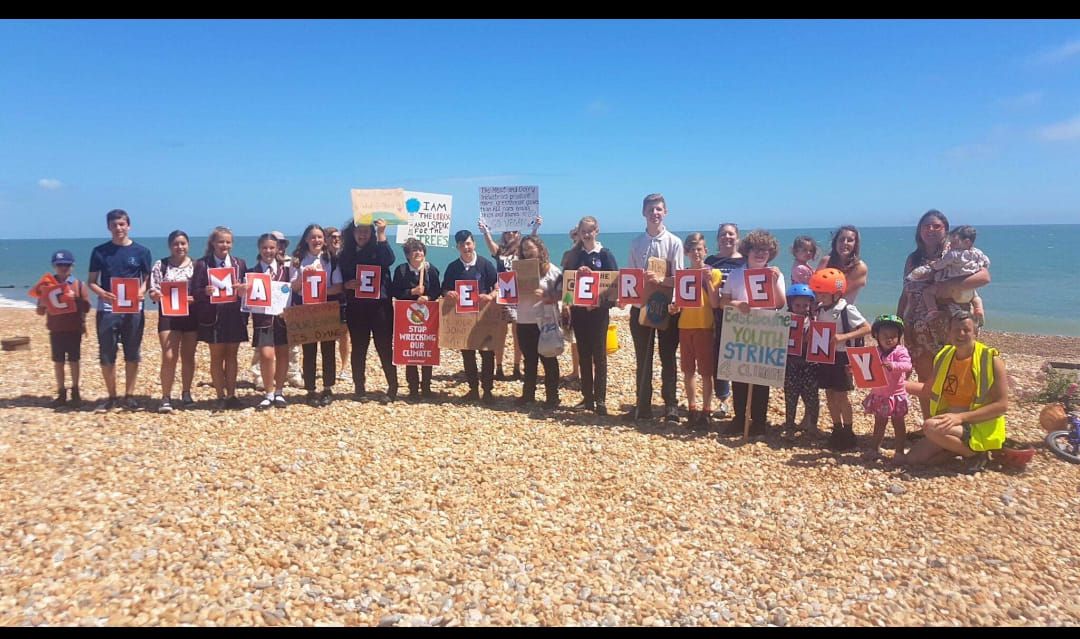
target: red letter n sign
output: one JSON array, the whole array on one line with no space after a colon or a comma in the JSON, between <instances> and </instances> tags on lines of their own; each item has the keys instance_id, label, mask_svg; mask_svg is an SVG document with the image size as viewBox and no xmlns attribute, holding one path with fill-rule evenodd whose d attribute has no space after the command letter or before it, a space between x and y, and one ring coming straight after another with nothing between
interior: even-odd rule
<instances>
[{"instance_id":1,"label":"red letter n sign","mask_svg":"<svg viewBox=\"0 0 1080 639\"><path fill-rule=\"evenodd\" d=\"M828 321L811 321L807 341L806 361L811 362L829 364L835 363L836 349L834 338L836 334L836 324Z\"/></svg>"}]
</instances>

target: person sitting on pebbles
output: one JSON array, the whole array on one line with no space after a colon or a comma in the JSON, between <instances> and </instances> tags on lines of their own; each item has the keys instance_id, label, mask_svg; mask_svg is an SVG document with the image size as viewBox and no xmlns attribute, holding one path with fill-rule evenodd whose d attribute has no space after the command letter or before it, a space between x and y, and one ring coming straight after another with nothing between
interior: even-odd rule
<instances>
[{"instance_id":1,"label":"person sitting on pebbles","mask_svg":"<svg viewBox=\"0 0 1080 639\"><path fill-rule=\"evenodd\" d=\"M972 313L961 310L949 316L949 342L934 356L932 383L907 382L908 393L929 399L931 417L923 422L922 427L925 437L914 444L904 460L909 465L929 465L941 463L960 456L969 461L969 469L976 470L984 466L988 458L988 451L1000 449L1006 438L1006 414L1008 407L1008 378L1005 364L997 351L976 340L976 324Z\"/></svg>"}]
</instances>

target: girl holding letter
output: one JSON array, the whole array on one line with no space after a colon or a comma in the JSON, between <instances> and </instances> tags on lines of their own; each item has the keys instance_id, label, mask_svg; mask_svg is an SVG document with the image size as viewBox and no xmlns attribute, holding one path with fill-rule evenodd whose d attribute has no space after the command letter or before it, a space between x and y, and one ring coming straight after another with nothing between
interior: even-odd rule
<instances>
[{"instance_id":1,"label":"girl holding letter","mask_svg":"<svg viewBox=\"0 0 1080 639\"><path fill-rule=\"evenodd\" d=\"M373 225L357 225L352 221L343 228L343 248L339 256L346 293L346 318L352 346L350 363L355 388L354 396L357 401L362 401L366 394L366 357L372 338L387 382L385 402L396 401L398 390L397 370L393 364L393 307L391 299L391 268L395 259L386 237L386 221L376 219ZM377 271L376 276L365 278L364 283L357 279L358 266L374 267Z\"/></svg>"},{"instance_id":2,"label":"girl holding letter","mask_svg":"<svg viewBox=\"0 0 1080 639\"><path fill-rule=\"evenodd\" d=\"M189 237L183 230L175 230L168 235L169 256L155 262L151 270L149 296L159 307L158 335L162 351L160 374L162 400L158 410L159 414L172 412L171 397L178 358L181 364L182 390L182 407L187 408L194 406L191 391L195 367L195 356L198 338L198 319L191 311L189 306L194 300L191 282L194 271L194 264L189 255ZM188 309L187 316L165 315L166 304L171 308L175 306ZM164 285L169 299L163 299L162 286L164 282L185 284L183 288L170 284ZM182 293L185 299L177 299Z\"/></svg>"},{"instance_id":3,"label":"girl holding letter","mask_svg":"<svg viewBox=\"0 0 1080 639\"><path fill-rule=\"evenodd\" d=\"M238 368L237 355L239 344L247 340L247 313L241 311L240 296L244 294L243 276L248 269L243 259L231 255L234 233L227 227L219 226L214 228L209 237L204 257L195 263L191 283L198 325L198 339L208 343L211 357L211 375L217 398L215 409L236 409L244 407L236 395L236 384Z\"/></svg>"},{"instance_id":4,"label":"girl holding letter","mask_svg":"<svg viewBox=\"0 0 1080 639\"><path fill-rule=\"evenodd\" d=\"M329 250L322 227L317 224L309 224L305 229L294 253L294 270L292 276L293 304L337 302L337 295L342 291L342 274L338 267L337 259ZM307 403L313 406L328 406L332 400L332 390L336 377L336 339L302 345L302 367ZM322 352L323 390L321 395L316 395L316 351ZM322 294L313 296L311 274L321 273L323 278L321 284L315 287L317 293L321 289Z\"/></svg>"},{"instance_id":5,"label":"girl holding letter","mask_svg":"<svg viewBox=\"0 0 1080 639\"><path fill-rule=\"evenodd\" d=\"M265 396L256 407L259 411L272 407L285 408L287 404L283 391L288 372L289 352L287 329L282 316L251 312L253 330L252 345L259 358L260 377L263 382ZM272 304L274 283L290 282L292 278L292 267L278 259L278 240L270 233L265 233L258 238L259 261L249 270L249 288L256 286L250 274L268 275L271 284L263 293Z\"/></svg>"}]
</instances>

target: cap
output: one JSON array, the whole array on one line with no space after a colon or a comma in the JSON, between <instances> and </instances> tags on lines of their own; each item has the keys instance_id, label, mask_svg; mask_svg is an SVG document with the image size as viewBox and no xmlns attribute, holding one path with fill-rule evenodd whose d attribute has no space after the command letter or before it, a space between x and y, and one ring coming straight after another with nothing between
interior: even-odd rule
<instances>
[{"instance_id":1,"label":"cap","mask_svg":"<svg viewBox=\"0 0 1080 639\"><path fill-rule=\"evenodd\" d=\"M72 253L67 250L60 250L53 253L51 261L53 265L72 265L75 261Z\"/></svg>"},{"instance_id":2,"label":"cap","mask_svg":"<svg viewBox=\"0 0 1080 639\"><path fill-rule=\"evenodd\" d=\"M277 241L282 242L288 243L288 239L282 231L275 230L270 233Z\"/></svg>"}]
</instances>

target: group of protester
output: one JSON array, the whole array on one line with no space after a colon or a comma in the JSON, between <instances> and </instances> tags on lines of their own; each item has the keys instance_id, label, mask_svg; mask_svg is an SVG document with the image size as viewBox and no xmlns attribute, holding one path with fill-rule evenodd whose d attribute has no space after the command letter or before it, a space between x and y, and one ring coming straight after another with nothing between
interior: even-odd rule
<instances>
[{"instance_id":1,"label":"group of protester","mask_svg":"<svg viewBox=\"0 0 1080 639\"><path fill-rule=\"evenodd\" d=\"M668 321L647 320L643 306L631 306L629 321L636 359L635 404L623 418L630 421L653 418L653 352L659 350L664 420L680 424L676 385L677 350L688 404L688 427L709 430L714 419L730 420L721 435L741 435L748 411L751 435L765 434L769 387L717 379L717 355L726 307L751 313L744 276L748 269L771 269L775 308L835 325L836 357L832 364L810 363L803 352L788 354L784 387L787 430L817 430L820 389L824 389L832 427L828 442L837 451L856 447L850 393L854 388L846 349L874 336L889 381L886 386L872 390L862 405L875 422L868 455L877 456L890 421L895 429L893 461L925 465L953 455L969 457L1002 447L1008 391L1004 364L996 351L975 340L985 312L975 290L989 282L989 259L973 246L976 230L966 226L951 230L945 215L933 209L922 216L915 232L916 247L905 264L905 288L895 312L868 322L853 304L868 280L869 268L861 258L859 229L845 224L834 233L829 252L816 263L818 248L812 238L801 236L792 245L793 266L788 279L774 264L780 250L774 235L759 228L741 237L736 223L721 223L712 255L701 232L680 239L666 229L667 207L663 195L651 193L643 201L644 233L633 240L625 267L644 270L646 286L658 291L673 286L677 269L704 269L699 307L670 306ZM186 317L160 315L158 329L162 350L160 412L171 412L177 362L181 369L181 406L191 407L196 342L207 342L217 410L243 407L236 393L239 344L251 340L263 390L257 408L287 407L284 389L290 366L288 327L281 315L245 313L240 300L217 304L210 269L233 269L236 294L244 296L248 273L266 273L273 282L291 283L292 304L303 304L298 284L306 271L325 272L327 300L337 300L350 339L340 346L343 362L348 354L356 401L368 398L365 359L373 340L387 384L383 402L397 400L400 380L392 359L393 299L425 301L456 297L455 281L476 280L481 304L494 303L498 272L512 270L517 259L537 260L539 267L538 303L506 307L504 319L514 325L514 376L524 378L519 405L535 403L540 365L544 370L545 409L559 406L559 365L538 350L544 309L565 302L564 314L575 341L574 363L580 370L583 409L607 416L607 336L612 299L593 306L574 306L564 290L565 272L618 271L617 258L599 242L600 226L596 218L584 216L571 232L574 244L555 265L537 231L542 220L536 218L531 236L507 231L497 243L484 223L479 226L494 262L478 254L472 232L460 229L454 237L459 256L440 274L422 242L411 238L402 246L405 262L393 268L395 258L382 220L363 226L350 221L341 231L308 224L290 255L285 235L277 231L258 236L258 257L252 265L234 254L232 231L220 225L211 232L203 256L192 259L187 233L175 230L168 238L170 254L154 262L148 249L129 238L130 216L118 208L105 216L112 239L92 250L86 285L72 276L73 256L66 250L52 254L58 284L79 312L47 315L58 389L55 406L79 404L79 351L90 291L98 298L95 318L101 368L108 396L95 410L138 409L134 396L144 324L143 297L160 301L163 282L188 281L190 312ZM301 345L302 379L308 404L325 406L333 400L338 339ZM494 380L502 377L502 344L497 350L472 351L460 351L468 388L464 400L492 404ZM114 278L138 279L138 312L115 313L117 298L109 282ZM411 402L433 397L430 366L408 366L405 373ZM906 450L908 395L919 397L924 437ZM358 298L357 264L379 268L378 298ZM126 371L123 399L118 396L115 363L122 344ZM317 358L322 355L322 391L317 393ZM65 360L71 365L71 399L65 385ZM650 258L664 262L663 274L650 267ZM799 398L804 402L804 418L795 423ZM39 300L39 313L46 314L45 295Z\"/></svg>"}]
</instances>

